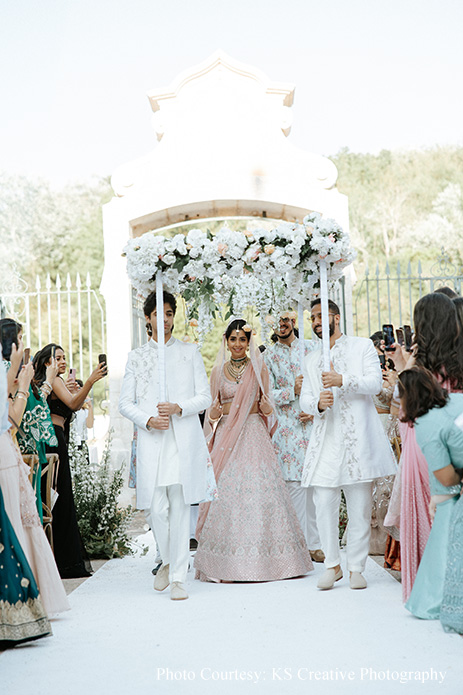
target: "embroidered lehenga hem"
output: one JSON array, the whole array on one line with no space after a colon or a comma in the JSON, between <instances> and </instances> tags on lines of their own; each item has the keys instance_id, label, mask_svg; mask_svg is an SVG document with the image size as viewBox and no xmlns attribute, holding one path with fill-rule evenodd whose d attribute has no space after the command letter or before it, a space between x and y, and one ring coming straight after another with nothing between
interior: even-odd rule
<instances>
[{"instance_id":1,"label":"embroidered lehenga hem","mask_svg":"<svg viewBox=\"0 0 463 695\"><path fill-rule=\"evenodd\" d=\"M249 414L218 481L218 499L211 503L199 539L199 544L194 563L198 578L204 581L274 581L303 575L314 568L270 438L263 420L258 414ZM212 451L212 461L217 460L216 453L224 442L222 428L226 428L228 416L224 416L218 426ZM230 398L229 390L236 390L236 385L224 384L225 392L221 391L222 399Z\"/></svg>"},{"instance_id":2,"label":"embroidered lehenga hem","mask_svg":"<svg viewBox=\"0 0 463 695\"><path fill-rule=\"evenodd\" d=\"M10 642L18 644L22 642L40 638L52 634L50 624L44 610L40 598L29 598L26 603L19 600L14 604L9 603L8 601L0 600L0 642Z\"/></svg>"}]
</instances>

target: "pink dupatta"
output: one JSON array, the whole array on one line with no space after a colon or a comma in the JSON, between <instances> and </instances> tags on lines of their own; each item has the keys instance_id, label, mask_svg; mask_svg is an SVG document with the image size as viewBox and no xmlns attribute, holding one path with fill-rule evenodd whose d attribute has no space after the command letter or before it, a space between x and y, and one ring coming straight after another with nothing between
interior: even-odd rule
<instances>
[{"instance_id":1,"label":"pink dupatta","mask_svg":"<svg viewBox=\"0 0 463 695\"><path fill-rule=\"evenodd\" d=\"M251 361L248 365L238 386L234 397L230 405L230 411L223 423L212 432L208 417L210 409L206 412L205 432L212 461L215 479L217 483L229 460L231 454L236 444L253 405L259 395L259 390L269 396L269 376L267 368L260 354L255 348L253 338L251 338L250 345ZM224 369L225 359L225 337L218 358L211 374L211 385L212 403L217 398ZM198 540L207 517L211 502L200 503L198 520L195 535ZM266 417L262 416L265 422Z\"/></svg>"}]
</instances>

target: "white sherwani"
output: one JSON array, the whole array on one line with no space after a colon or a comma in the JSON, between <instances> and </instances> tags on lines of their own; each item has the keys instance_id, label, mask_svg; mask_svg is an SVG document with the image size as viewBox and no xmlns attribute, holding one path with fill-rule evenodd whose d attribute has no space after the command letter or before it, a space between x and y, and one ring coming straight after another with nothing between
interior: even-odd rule
<instances>
[{"instance_id":1,"label":"white sherwani","mask_svg":"<svg viewBox=\"0 0 463 695\"><path fill-rule=\"evenodd\" d=\"M178 450L178 470L174 473L179 478L168 482L177 482L182 485L185 504L191 504L204 500L206 496L207 480L206 471L209 454L198 415L211 404L210 390L202 358L196 346L171 338L166 345L166 368L168 401L179 405L183 416L173 415L170 420ZM137 507L141 509L150 508L157 480L163 480L165 471L157 471L162 463L161 452L165 432L153 429L148 432L146 425L150 417L156 417L159 398L159 382L157 364L157 344L151 339L147 344L130 352L122 385L119 404L120 413L138 425L137 456Z\"/></svg>"},{"instance_id":2,"label":"white sherwani","mask_svg":"<svg viewBox=\"0 0 463 695\"><path fill-rule=\"evenodd\" d=\"M333 389L334 405L322 414L317 410L320 393L323 389L321 378L323 367L321 347L307 356L300 402L303 411L314 415L313 426L306 454L302 482L302 486L319 485L329 486L327 480L332 477L331 485L335 486L370 480L396 473L396 465L392 451L371 397L380 392L382 385L382 375L377 353L371 340L360 337L349 337L342 335L335 343L330 352L330 357L336 372L342 374L343 386ZM334 461L325 455L326 450L338 455Z\"/></svg>"},{"instance_id":3,"label":"white sherwani","mask_svg":"<svg viewBox=\"0 0 463 695\"><path fill-rule=\"evenodd\" d=\"M322 413L318 410L319 395L322 390L321 374L323 370L322 348L307 355L300 401L302 411L315 415L306 455L302 479L302 486L313 486L318 528L325 557L325 568L334 568L340 564L338 532L339 510L342 488L346 499L349 521L347 535L347 567L352 572L364 572L369 546L371 511L371 481L375 478L393 474L396 469L395 460L372 399L381 389L382 377L379 359L373 344L368 338L340 336L329 353L335 371L342 375L342 386L333 388L334 403L332 407Z\"/></svg>"}]
</instances>

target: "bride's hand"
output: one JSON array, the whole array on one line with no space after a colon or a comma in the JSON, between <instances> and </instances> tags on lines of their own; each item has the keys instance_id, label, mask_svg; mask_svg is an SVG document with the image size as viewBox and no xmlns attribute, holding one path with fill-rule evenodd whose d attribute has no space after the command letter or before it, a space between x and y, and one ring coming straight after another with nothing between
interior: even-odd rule
<instances>
[{"instance_id":1,"label":"bride's hand","mask_svg":"<svg viewBox=\"0 0 463 695\"><path fill-rule=\"evenodd\" d=\"M273 411L273 407L269 398L266 394L263 394L261 398L259 403L259 407L261 411L264 416L268 416L271 415Z\"/></svg>"},{"instance_id":2,"label":"bride's hand","mask_svg":"<svg viewBox=\"0 0 463 695\"><path fill-rule=\"evenodd\" d=\"M213 420L217 420L218 419L222 416L223 412L223 408L221 403L220 402L219 397L216 397L216 398L213 403L209 412L209 418Z\"/></svg>"}]
</instances>

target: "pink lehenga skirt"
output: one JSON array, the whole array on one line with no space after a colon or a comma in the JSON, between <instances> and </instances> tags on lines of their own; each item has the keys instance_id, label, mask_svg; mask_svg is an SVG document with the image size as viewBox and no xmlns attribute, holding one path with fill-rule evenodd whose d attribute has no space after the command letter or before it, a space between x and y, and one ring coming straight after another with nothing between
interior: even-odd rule
<instances>
[{"instance_id":1,"label":"pink lehenga skirt","mask_svg":"<svg viewBox=\"0 0 463 695\"><path fill-rule=\"evenodd\" d=\"M303 575L313 569L311 558L291 500L287 491L270 437L260 415L250 414L218 482L218 499L211 503L210 509L200 536L198 549L195 555L194 565L197 570L196 577L204 581L268 581L279 580ZM216 437L216 446L220 446L220 437ZM224 426L225 415L218 427Z\"/></svg>"},{"instance_id":2,"label":"pink lehenga skirt","mask_svg":"<svg viewBox=\"0 0 463 695\"><path fill-rule=\"evenodd\" d=\"M48 616L71 609L58 571L51 548L41 525L36 506L35 494L28 478L28 466L23 462L19 449L15 446L9 431L0 436L0 485L4 500L5 510L33 573L39 589L43 606Z\"/></svg>"}]
</instances>

